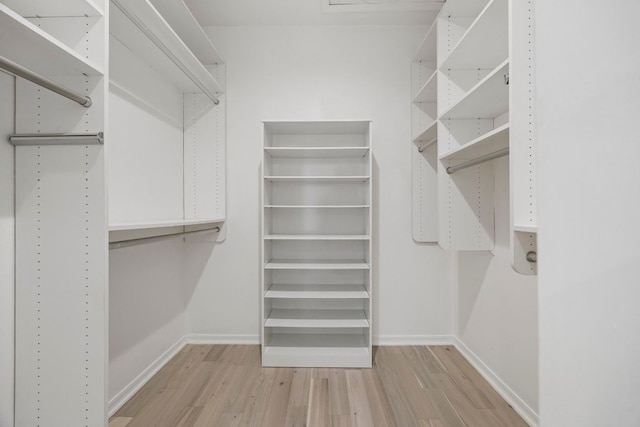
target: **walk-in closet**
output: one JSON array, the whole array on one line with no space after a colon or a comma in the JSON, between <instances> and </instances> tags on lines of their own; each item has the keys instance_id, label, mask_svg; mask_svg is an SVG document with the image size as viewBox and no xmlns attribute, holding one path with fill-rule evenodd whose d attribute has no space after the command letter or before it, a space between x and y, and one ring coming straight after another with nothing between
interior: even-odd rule
<instances>
[{"instance_id":1,"label":"walk-in closet","mask_svg":"<svg viewBox=\"0 0 640 427\"><path fill-rule=\"evenodd\" d=\"M0 427L279 426L493 426L592 427L640 425L640 313L635 306L640 290L636 267L640 261L640 147L634 126L640 109L640 2L625 0L609 5L593 1L493 0L0 0Z\"/></svg>"}]
</instances>

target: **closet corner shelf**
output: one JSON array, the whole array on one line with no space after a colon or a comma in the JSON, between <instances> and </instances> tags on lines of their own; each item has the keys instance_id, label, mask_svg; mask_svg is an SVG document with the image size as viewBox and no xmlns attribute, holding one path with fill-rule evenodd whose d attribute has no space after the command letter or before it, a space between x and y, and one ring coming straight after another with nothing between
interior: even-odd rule
<instances>
[{"instance_id":1,"label":"closet corner shelf","mask_svg":"<svg viewBox=\"0 0 640 427\"><path fill-rule=\"evenodd\" d=\"M110 16L110 31L112 35L145 61L154 69L163 75L182 91L186 93L203 93L213 100L217 98L215 94L223 91L221 86L195 55L180 38L154 6L147 0L112 0L112 4ZM141 28L145 29L144 33Z\"/></svg>"},{"instance_id":2,"label":"closet corner shelf","mask_svg":"<svg viewBox=\"0 0 640 427\"><path fill-rule=\"evenodd\" d=\"M194 54L203 65L211 65L220 64L224 62L222 58L211 41L186 5L183 0L150 0L154 6L186 45Z\"/></svg>"},{"instance_id":3,"label":"closet corner shelf","mask_svg":"<svg viewBox=\"0 0 640 427\"><path fill-rule=\"evenodd\" d=\"M435 103L437 96L437 69L427 80L423 86L419 90L413 101L415 103Z\"/></svg>"},{"instance_id":4,"label":"closet corner shelf","mask_svg":"<svg viewBox=\"0 0 640 427\"><path fill-rule=\"evenodd\" d=\"M80 76L84 74L88 76L102 76L104 73L102 69L21 16L4 4L0 3L0 40L11 41L0 43L0 55L5 57L37 73L50 78L57 76Z\"/></svg>"},{"instance_id":5,"label":"closet corner shelf","mask_svg":"<svg viewBox=\"0 0 640 427\"><path fill-rule=\"evenodd\" d=\"M176 227L181 227L218 224L224 222L225 218L207 218L203 219L184 219L164 220L125 222L110 224L109 231L122 231L137 230L152 229Z\"/></svg>"},{"instance_id":6,"label":"closet corner shelf","mask_svg":"<svg viewBox=\"0 0 640 427\"><path fill-rule=\"evenodd\" d=\"M537 233L537 225L522 225L516 224L513 226L513 230L517 232L532 233Z\"/></svg>"},{"instance_id":7,"label":"closet corner shelf","mask_svg":"<svg viewBox=\"0 0 640 427\"><path fill-rule=\"evenodd\" d=\"M423 131L414 138L413 141L419 148L423 143L431 141L435 138L437 138L437 121L435 121L430 125Z\"/></svg>"},{"instance_id":8,"label":"closet corner shelf","mask_svg":"<svg viewBox=\"0 0 640 427\"><path fill-rule=\"evenodd\" d=\"M3 0L2 3L22 16L31 18L40 17L86 17L103 16L103 10L91 0L44 0L36 1L14 0Z\"/></svg>"},{"instance_id":9,"label":"closet corner shelf","mask_svg":"<svg viewBox=\"0 0 640 427\"><path fill-rule=\"evenodd\" d=\"M369 176L265 176L264 179L270 182L287 182L310 183L347 183L364 182L369 180Z\"/></svg>"},{"instance_id":10,"label":"closet corner shelf","mask_svg":"<svg viewBox=\"0 0 640 427\"><path fill-rule=\"evenodd\" d=\"M473 119L494 118L507 111L509 107L509 95L508 86L505 82L504 75L509 74L509 60L507 59L500 64L483 79L470 89L464 97L441 116L439 120L458 119Z\"/></svg>"},{"instance_id":11,"label":"closet corner shelf","mask_svg":"<svg viewBox=\"0 0 640 427\"><path fill-rule=\"evenodd\" d=\"M440 156L440 160L471 160L497 151L509 147L509 124L507 123L473 140L457 149L451 151Z\"/></svg>"},{"instance_id":12,"label":"closet corner shelf","mask_svg":"<svg viewBox=\"0 0 640 427\"><path fill-rule=\"evenodd\" d=\"M446 59L440 65L440 69L490 69L494 67L508 56L508 37L506 32L508 17L506 4L507 0L491 0L481 12L463 35Z\"/></svg>"},{"instance_id":13,"label":"closet corner shelf","mask_svg":"<svg viewBox=\"0 0 640 427\"><path fill-rule=\"evenodd\" d=\"M267 154L274 158L326 158L363 157L370 151L369 147L361 146L363 147L265 147L264 149Z\"/></svg>"}]
</instances>

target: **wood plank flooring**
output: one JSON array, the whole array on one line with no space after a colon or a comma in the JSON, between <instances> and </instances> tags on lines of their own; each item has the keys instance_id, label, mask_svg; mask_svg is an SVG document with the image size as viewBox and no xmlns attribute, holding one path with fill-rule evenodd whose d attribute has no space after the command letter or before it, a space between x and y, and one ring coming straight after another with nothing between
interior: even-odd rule
<instances>
[{"instance_id":1,"label":"wood plank flooring","mask_svg":"<svg viewBox=\"0 0 640 427\"><path fill-rule=\"evenodd\" d=\"M516 413L469 364L453 346L374 347L374 367L369 369L303 368L261 368L259 346L235 345L188 345L180 352L110 419L109 427L213 427L249 426L282 427L306 426L311 427L373 427L461 427L507 427L527 425Z\"/></svg>"}]
</instances>

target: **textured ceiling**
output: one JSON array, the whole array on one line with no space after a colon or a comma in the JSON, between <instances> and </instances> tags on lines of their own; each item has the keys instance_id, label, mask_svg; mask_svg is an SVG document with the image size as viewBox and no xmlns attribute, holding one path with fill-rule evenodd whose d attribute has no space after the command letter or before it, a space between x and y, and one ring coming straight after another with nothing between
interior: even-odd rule
<instances>
[{"instance_id":1,"label":"textured ceiling","mask_svg":"<svg viewBox=\"0 0 640 427\"><path fill-rule=\"evenodd\" d=\"M323 13L322 0L184 0L202 26L266 25L428 25L434 20L437 11L417 11L351 12L340 13L330 12Z\"/></svg>"}]
</instances>

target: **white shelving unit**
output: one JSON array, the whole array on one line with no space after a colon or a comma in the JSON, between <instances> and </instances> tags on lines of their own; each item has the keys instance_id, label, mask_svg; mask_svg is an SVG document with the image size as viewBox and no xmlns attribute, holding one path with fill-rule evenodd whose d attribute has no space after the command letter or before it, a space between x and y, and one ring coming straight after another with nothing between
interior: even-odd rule
<instances>
[{"instance_id":1,"label":"white shelving unit","mask_svg":"<svg viewBox=\"0 0 640 427\"><path fill-rule=\"evenodd\" d=\"M117 136L110 154L110 201L110 242L117 242L209 228L221 227L225 219L225 99L223 91L224 66L222 59L189 10L182 1L152 0L112 0L110 18L111 90L121 98L128 115L133 114L139 117L140 128L121 129L118 123L124 113L117 110L112 113L113 134ZM171 96L173 90L183 94L179 103L168 104L156 94L166 81L173 87L160 89ZM139 61L137 68L151 70L145 77L129 71L131 61ZM164 131L146 132L145 122L158 124ZM149 202L149 209L130 204L135 199ZM145 177L145 185L131 185L140 180L141 169ZM140 160L137 168L130 168L132 156ZM174 182L182 182L181 188L175 188Z\"/></svg>"},{"instance_id":2,"label":"white shelving unit","mask_svg":"<svg viewBox=\"0 0 640 427\"><path fill-rule=\"evenodd\" d=\"M438 137L437 118L438 78L437 65L437 28L435 24L430 27L412 63L412 142L416 145L412 149L412 229L413 239L418 242L437 242L437 155L436 142Z\"/></svg>"},{"instance_id":3,"label":"white shelving unit","mask_svg":"<svg viewBox=\"0 0 640 427\"><path fill-rule=\"evenodd\" d=\"M535 130L533 126L533 54L534 46L532 1L519 2L508 0L450 0L445 5L436 23L438 38L438 119L437 123L439 236L438 241L443 248L457 250L490 250L494 248L494 183L493 162L477 163L496 153L509 153L510 161L511 239L514 269L523 274L536 274L536 266L529 254L536 251L535 184ZM472 163L469 167L450 174L446 168Z\"/></svg>"},{"instance_id":4,"label":"white shelving unit","mask_svg":"<svg viewBox=\"0 0 640 427\"><path fill-rule=\"evenodd\" d=\"M262 195L262 296L262 360L263 366L332 367L370 367L372 362L371 343L371 238L371 170L370 123L362 121L346 122L269 122L264 125L265 132Z\"/></svg>"}]
</instances>

